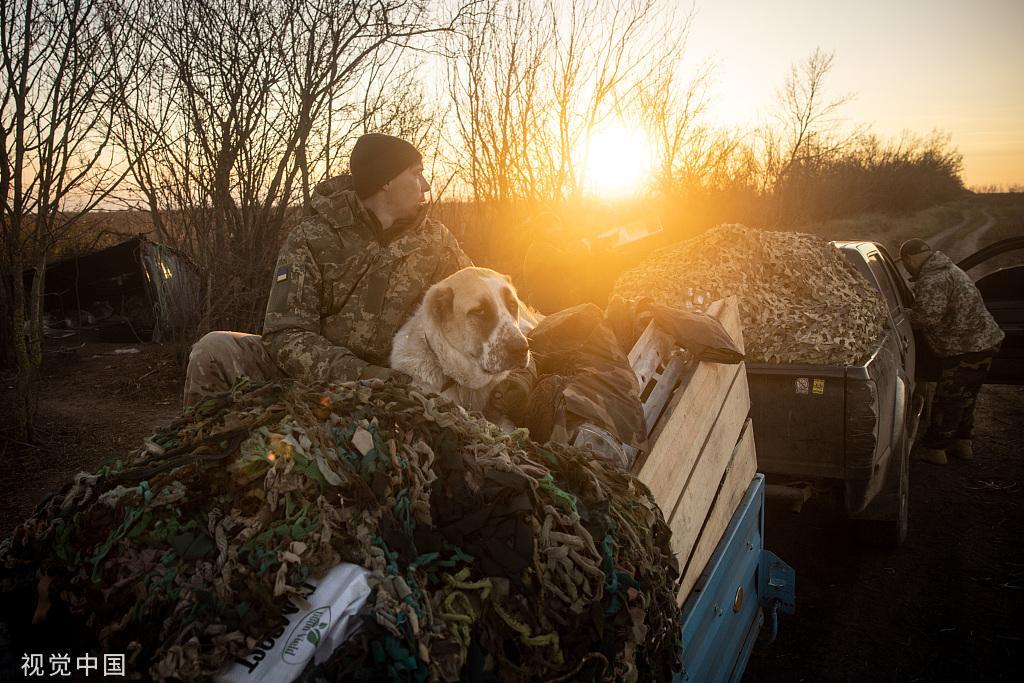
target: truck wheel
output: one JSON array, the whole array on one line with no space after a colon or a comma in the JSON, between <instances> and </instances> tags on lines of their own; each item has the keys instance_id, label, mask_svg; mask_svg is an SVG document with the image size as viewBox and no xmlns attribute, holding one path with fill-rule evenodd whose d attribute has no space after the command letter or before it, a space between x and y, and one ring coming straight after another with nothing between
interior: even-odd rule
<instances>
[{"instance_id":1,"label":"truck wheel","mask_svg":"<svg viewBox=\"0 0 1024 683\"><path fill-rule=\"evenodd\" d=\"M909 450L905 435L902 441L900 472L898 490L898 505L896 519L884 523L888 525L886 533L889 538L888 546L899 547L905 540L908 532L909 520Z\"/></svg>"},{"instance_id":2,"label":"truck wheel","mask_svg":"<svg viewBox=\"0 0 1024 683\"><path fill-rule=\"evenodd\" d=\"M894 518L882 520L855 520L857 534L861 542L867 545L886 548L898 548L905 540L908 532L909 520L909 449L905 433L900 444L899 455L900 459L898 476L895 493L897 497L897 504Z\"/></svg>"}]
</instances>

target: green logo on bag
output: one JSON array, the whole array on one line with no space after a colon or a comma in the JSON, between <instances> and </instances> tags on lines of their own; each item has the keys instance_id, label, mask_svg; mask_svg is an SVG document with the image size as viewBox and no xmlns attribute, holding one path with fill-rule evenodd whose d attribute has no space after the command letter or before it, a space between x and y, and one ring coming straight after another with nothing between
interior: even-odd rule
<instances>
[{"instance_id":1,"label":"green logo on bag","mask_svg":"<svg viewBox=\"0 0 1024 683\"><path fill-rule=\"evenodd\" d=\"M308 660L331 624L332 619L330 607L325 606L313 610L299 621L288 636L282 655L283 661L289 664L302 664Z\"/></svg>"}]
</instances>

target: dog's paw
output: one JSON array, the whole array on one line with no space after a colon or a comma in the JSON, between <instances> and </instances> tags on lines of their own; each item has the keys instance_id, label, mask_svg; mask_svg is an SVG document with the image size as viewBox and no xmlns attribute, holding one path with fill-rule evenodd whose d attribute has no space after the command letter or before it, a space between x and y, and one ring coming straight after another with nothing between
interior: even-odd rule
<instances>
[{"instance_id":1,"label":"dog's paw","mask_svg":"<svg viewBox=\"0 0 1024 683\"><path fill-rule=\"evenodd\" d=\"M409 385L412 381L412 377L405 373L395 369L381 366L371 365L367 365L361 370L359 379L378 379L393 382L402 385Z\"/></svg>"}]
</instances>

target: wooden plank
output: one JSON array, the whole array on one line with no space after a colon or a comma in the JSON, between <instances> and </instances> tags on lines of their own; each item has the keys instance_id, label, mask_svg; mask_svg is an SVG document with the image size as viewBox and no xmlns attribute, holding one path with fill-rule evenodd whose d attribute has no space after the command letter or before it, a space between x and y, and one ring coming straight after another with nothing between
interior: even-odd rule
<instances>
[{"instance_id":1,"label":"wooden plank","mask_svg":"<svg viewBox=\"0 0 1024 683\"><path fill-rule=\"evenodd\" d=\"M687 481L671 512L666 508L662 508L672 532L672 546L682 567L691 554L714 502L724 473L728 470L729 463L746 424L750 405L746 374L741 368L717 417L714 425L701 449L700 454Z\"/></svg>"},{"instance_id":2,"label":"wooden plank","mask_svg":"<svg viewBox=\"0 0 1024 683\"><path fill-rule=\"evenodd\" d=\"M682 356L673 356L668 362L663 371L655 376L656 383L643 403L646 436L650 436L655 428L683 375L687 368L687 363Z\"/></svg>"},{"instance_id":3,"label":"wooden plank","mask_svg":"<svg viewBox=\"0 0 1024 683\"><path fill-rule=\"evenodd\" d=\"M668 520L689 479L729 392L739 373L739 366L700 363L677 391L669 407L663 428L648 441L653 444L638 476L648 487Z\"/></svg>"},{"instance_id":4,"label":"wooden plank","mask_svg":"<svg viewBox=\"0 0 1024 683\"><path fill-rule=\"evenodd\" d=\"M685 565L681 559L682 578L677 598L678 604L683 605L714 552L756 472L756 454L751 421L747 419L740 439L733 452L728 466L723 476L710 512L705 521L699 537Z\"/></svg>"},{"instance_id":5,"label":"wooden plank","mask_svg":"<svg viewBox=\"0 0 1024 683\"><path fill-rule=\"evenodd\" d=\"M708 307L706 314L719 320L741 353L744 352L744 345L738 300L734 295L723 299L717 300Z\"/></svg>"},{"instance_id":6,"label":"wooden plank","mask_svg":"<svg viewBox=\"0 0 1024 683\"><path fill-rule=\"evenodd\" d=\"M730 297L713 301L707 308L705 312L709 316L717 318L721 316L723 308L728 304L725 303L731 299L733 302L737 301L735 297Z\"/></svg>"},{"instance_id":7,"label":"wooden plank","mask_svg":"<svg viewBox=\"0 0 1024 683\"><path fill-rule=\"evenodd\" d=\"M630 366L637 378L641 393L655 375L657 368L665 363L672 350L672 341L652 320L645 329L627 356Z\"/></svg>"},{"instance_id":8,"label":"wooden plank","mask_svg":"<svg viewBox=\"0 0 1024 683\"><path fill-rule=\"evenodd\" d=\"M678 386L682 384L684 374L693 370L691 356L684 350L676 347L672 338L652 320L631 349L627 357L637 379L643 402L646 436L651 437ZM708 316L721 317L724 306L734 306L735 298L728 300L718 300L709 307ZM734 332L742 348L742 335L737 324ZM643 463L637 462L633 473L639 473ZM725 315L727 319L736 317L731 311Z\"/></svg>"},{"instance_id":9,"label":"wooden plank","mask_svg":"<svg viewBox=\"0 0 1024 683\"><path fill-rule=\"evenodd\" d=\"M738 375L743 371L742 366L700 362L689 373L684 373L679 387L670 401L660 424L656 427L649 440L652 445L638 472L638 478L649 487L667 519L680 497L729 392ZM715 315L738 345L742 340L738 307L734 297L714 303L708 311ZM726 456L732 450L730 443L726 448Z\"/></svg>"}]
</instances>

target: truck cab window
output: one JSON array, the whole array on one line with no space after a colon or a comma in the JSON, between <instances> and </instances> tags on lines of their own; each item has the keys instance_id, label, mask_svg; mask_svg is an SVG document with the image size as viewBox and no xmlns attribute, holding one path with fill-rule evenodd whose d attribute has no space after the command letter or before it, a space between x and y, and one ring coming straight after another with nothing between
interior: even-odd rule
<instances>
[{"instance_id":1,"label":"truck cab window","mask_svg":"<svg viewBox=\"0 0 1024 683\"><path fill-rule=\"evenodd\" d=\"M891 311L895 314L903 308L902 304L897 294L897 285L892 279L884 262L880 254L876 251L872 251L867 255L868 265Z\"/></svg>"},{"instance_id":2,"label":"truck cab window","mask_svg":"<svg viewBox=\"0 0 1024 683\"><path fill-rule=\"evenodd\" d=\"M904 309L912 309L914 305L914 295L901 273L896 263L892 257L882 245L878 245L882 263L891 279L896 284L895 292Z\"/></svg>"}]
</instances>

